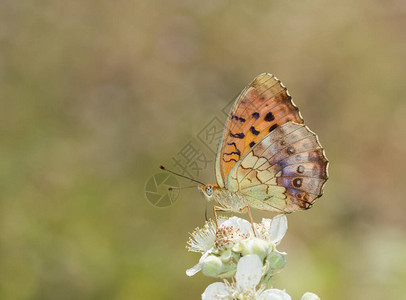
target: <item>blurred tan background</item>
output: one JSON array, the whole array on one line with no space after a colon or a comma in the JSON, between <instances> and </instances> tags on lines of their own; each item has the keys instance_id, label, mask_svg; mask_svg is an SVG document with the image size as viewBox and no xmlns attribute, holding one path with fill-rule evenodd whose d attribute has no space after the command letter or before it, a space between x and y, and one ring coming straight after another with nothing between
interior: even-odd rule
<instances>
[{"instance_id":1,"label":"blurred tan background","mask_svg":"<svg viewBox=\"0 0 406 300\"><path fill-rule=\"evenodd\" d=\"M173 159L190 140L210 158L214 158L196 136L213 117L222 118L221 111L234 96L259 73L270 72L279 77L288 88L310 128L317 133L330 161L330 177L323 196L311 210L289 216L289 230L279 249L288 253L287 267L277 276L276 287L285 289L297 300L306 291L313 291L323 299L406 299L405 175L406 55L406 2L399 0L375 1L263 1L216 0L144 1L27 1L1 0L0 8L0 299L197 299L211 280L199 274L189 279L184 272L198 261L199 255L187 252L185 247L189 232L204 223L205 201L196 189L184 190L172 206L158 209L145 198L146 181L157 172L160 163L176 169ZM201 181L215 183L213 163L197 174ZM272 215L255 212L254 219ZM179 180L180 186L189 185L189 181Z\"/></svg>"}]
</instances>

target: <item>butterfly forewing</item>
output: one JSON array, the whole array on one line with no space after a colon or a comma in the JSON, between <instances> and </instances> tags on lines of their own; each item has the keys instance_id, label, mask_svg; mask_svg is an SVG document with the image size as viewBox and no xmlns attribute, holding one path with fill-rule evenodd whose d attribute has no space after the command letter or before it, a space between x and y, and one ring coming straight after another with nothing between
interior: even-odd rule
<instances>
[{"instance_id":1,"label":"butterfly forewing","mask_svg":"<svg viewBox=\"0 0 406 300\"><path fill-rule=\"evenodd\" d=\"M265 73L258 76L240 94L228 118L217 155L216 170L217 181L220 186L224 187L227 181L227 177L230 171L237 162L253 147L267 135L283 124L292 121L299 124L304 123L297 108L293 103L287 90L277 78L270 74Z\"/></svg>"}]
</instances>

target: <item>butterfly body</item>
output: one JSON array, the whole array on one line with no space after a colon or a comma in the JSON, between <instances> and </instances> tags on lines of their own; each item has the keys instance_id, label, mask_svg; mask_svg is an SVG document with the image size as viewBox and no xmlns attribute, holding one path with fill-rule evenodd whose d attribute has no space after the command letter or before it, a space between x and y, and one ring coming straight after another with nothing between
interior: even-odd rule
<instances>
[{"instance_id":1,"label":"butterfly body","mask_svg":"<svg viewBox=\"0 0 406 300\"><path fill-rule=\"evenodd\" d=\"M240 212L242 208L246 206L247 204L245 196L241 193L237 191L231 191L226 188L222 188L217 185L212 185L210 184L205 186L201 186L200 189L208 199L208 200L212 200L218 203L226 210L236 212ZM212 194L206 192L208 187L212 187Z\"/></svg>"},{"instance_id":2,"label":"butterfly body","mask_svg":"<svg viewBox=\"0 0 406 300\"><path fill-rule=\"evenodd\" d=\"M209 200L215 200L224 208L228 210L238 212L247 205L257 209L282 213L287 213L310 208L315 200L322 195L322 188L328 177L327 172L328 162L316 135L306 126L298 110L284 86L275 76L266 73L258 76L239 95L229 115L217 153L216 164L216 170L217 184L201 186L200 189Z\"/></svg>"}]
</instances>

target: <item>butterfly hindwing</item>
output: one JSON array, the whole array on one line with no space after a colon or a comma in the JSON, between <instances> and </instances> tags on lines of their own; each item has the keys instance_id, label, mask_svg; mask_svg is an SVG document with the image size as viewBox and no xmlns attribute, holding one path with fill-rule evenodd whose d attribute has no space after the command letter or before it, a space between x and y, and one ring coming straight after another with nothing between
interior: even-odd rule
<instances>
[{"instance_id":1,"label":"butterfly hindwing","mask_svg":"<svg viewBox=\"0 0 406 300\"><path fill-rule=\"evenodd\" d=\"M289 212L301 209L307 209L322 193L322 188L327 178L327 160L315 134L308 129L305 125L289 122L280 126L267 135L247 152L234 166L230 172L227 183L228 189L233 192L238 191L244 195L251 206L258 209L282 212Z\"/></svg>"},{"instance_id":2,"label":"butterfly hindwing","mask_svg":"<svg viewBox=\"0 0 406 300\"><path fill-rule=\"evenodd\" d=\"M299 124L304 123L297 108L293 103L287 90L279 80L275 76L265 73L256 77L241 93L238 97L231 111L226 124L222 139L220 142L216 160L216 171L217 181L221 188L227 184L227 177L230 171L237 162L252 148L267 135L283 124L292 121Z\"/></svg>"}]
</instances>

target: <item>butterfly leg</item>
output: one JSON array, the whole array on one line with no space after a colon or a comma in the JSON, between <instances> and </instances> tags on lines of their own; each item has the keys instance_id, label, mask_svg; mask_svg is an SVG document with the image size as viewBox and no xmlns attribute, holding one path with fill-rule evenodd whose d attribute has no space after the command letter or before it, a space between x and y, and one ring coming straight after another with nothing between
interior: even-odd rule
<instances>
[{"instance_id":1,"label":"butterfly leg","mask_svg":"<svg viewBox=\"0 0 406 300\"><path fill-rule=\"evenodd\" d=\"M256 238L256 232L254 226L254 224L250 209L249 205L247 205L243 207L240 210L241 214L244 210L247 210L247 213L250 219L251 224L254 235Z\"/></svg>"},{"instance_id":2,"label":"butterfly leg","mask_svg":"<svg viewBox=\"0 0 406 300\"><path fill-rule=\"evenodd\" d=\"M231 210L227 209L214 205L213 207L213 211L216 225L216 229L218 229L219 224L218 226L217 212L231 212L229 211Z\"/></svg>"},{"instance_id":3,"label":"butterfly leg","mask_svg":"<svg viewBox=\"0 0 406 300\"><path fill-rule=\"evenodd\" d=\"M216 225L216 229L217 231L219 224L218 226L217 211L224 211L221 207L213 205L215 206L213 206L213 211Z\"/></svg>"}]
</instances>

